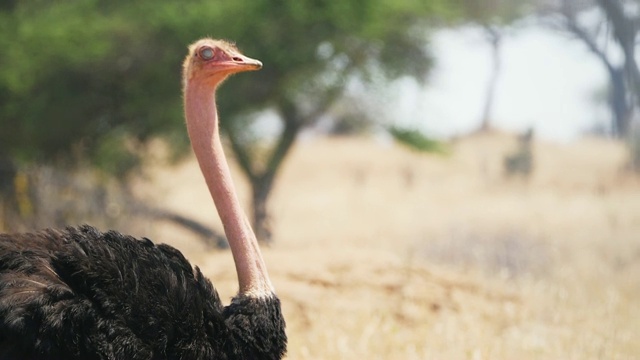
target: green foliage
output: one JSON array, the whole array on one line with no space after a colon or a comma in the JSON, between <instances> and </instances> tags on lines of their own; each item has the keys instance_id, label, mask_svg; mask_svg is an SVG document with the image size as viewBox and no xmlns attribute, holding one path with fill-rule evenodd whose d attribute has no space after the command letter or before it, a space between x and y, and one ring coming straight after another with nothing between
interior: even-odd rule
<instances>
[{"instance_id":1,"label":"green foliage","mask_svg":"<svg viewBox=\"0 0 640 360\"><path fill-rule=\"evenodd\" d=\"M420 1L403 0L387 1L378 0L320 1L275 1L260 0L227 9L227 17L234 18L260 19L253 21L245 21L222 25L217 33L236 40L242 50L249 55L258 57L265 65L262 70L249 76L241 75L226 85L219 95L222 125L237 143L236 150L241 151L243 146L241 133L246 132L253 117L248 115L269 107L279 116L284 128L300 128L314 122L340 97L348 81L355 78L368 82L408 76L424 79L431 65L431 59L427 50L428 22L435 14L438 0ZM251 177L257 169L266 167L252 162L250 154L245 154L249 160L244 171Z\"/></svg>"},{"instance_id":2,"label":"green foliage","mask_svg":"<svg viewBox=\"0 0 640 360\"><path fill-rule=\"evenodd\" d=\"M180 2L166 0L150 1L59 0L55 1L24 0L7 3L0 7L0 110L0 155L26 162L59 161L74 163L78 152L106 171L120 175L125 174L139 165L138 148L154 137L168 138L178 154L187 149L187 139L183 129L180 89L180 66L186 45L199 37L208 35L235 40L248 55L260 58L266 64L263 71L236 79L225 86L220 103L225 128L246 126L251 117L246 115L267 108L282 112L282 104L293 104L309 110L303 115L317 114L337 96L349 77L357 76L364 79L374 77L423 76L431 65L426 50L425 26L428 20L445 8L441 0L353 0L340 2L325 0L295 1L248 0L231 2L216 0ZM303 123L313 121L313 116L297 117Z\"/></svg>"},{"instance_id":3,"label":"green foliage","mask_svg":"<svg viewBox=\"0 0 640 360\"><path fill-rule=\"evenodd\" d=\"M454 3L458 8L462 16L461 20L473 22L484 27L505 27L533 12L534 7L540 4L534 0L454 0Z\"/></svg>"},{"instance_id":4,"label":"green foliage","mask_svg":"<svg viewBox=\"0 0 640 360\"><path fill-rule=\"evenodd\" d=\"M130 144L141 144L156 136L170 136L174 141L174 150L185 151L187 142L182 127L179 68L186 44L195 37L181 32L165 31L166 27L184 28L183 24L167 22L170 3L161 4L152 11L151 2L132 5L126 2L84 1L20 1L12 8L0 13L0 45L3 49L0 56L0 153L23 162L61 162L72 164L78 160L76 155L81 154L97 166L115 175L126 174L139 163L137 148ZM165 37L165 32L177 35ZM177 130L182 136L173 136Z\"/></svg>"},{"instance_id":5,"label":"green foliage","mask_svg":"<svg viewBox=\"0 0 640 360\"><path fill-rule=\"evenodd\" d=\"M401 144L415 151L427 153L433 153L446 154L447 151L444 145L439 141L429 138L417 129L408 129L397 127L390 127L388 130L395 140Z\"/></svg>"},{"instance_id":6,"label":"green foliage","mask_svg":"<svg viewBox=\"0 0 640 360\"><path fill-rule=\"evenodd\" d=\"M265 64L262 70L249 76L241 75L231 81L219 95L222 126L226 131L237 160L252 186L253 214L253 227L259 240L269 241L270 235L266 203L277 174L300 130L316 121L329 110L336 101L341 98L349 81L358 81L365 84L380 83L403 76L411 76L423 81L431 65L431 59L427 50L428 27L430 20L438 14L443 3L439 0L356 0L334 1L329 0L283 1L256 0L251 2L237 2L225 10L227 18L252 20L222 23L217 34L236 40L245 53L259 58ZM258 138L247 134L257 113L267 108L281 120L282 131L269 148L261 147L257 153L255 143L247 140Z\"/></svg>"},{"instance_id":7,"label":"green foliage","mask_svg":"<svg viewBox=\"0 0 640 360\"><path fill-rule=\"evenodd\" d=\"M181 2L166 0L125 1L121 0L22 0L0 5L0 117L0 159L74 164L82 160L122 179L141 163L140 155L148 140L159 137L168 140L176 154L184 153L188 143L183 123L180 87L180 68L187 44L206 35L234 40L247 55L260 59L264 64L263 70L231 80L219 94L221 121L237 160L253 186L254 226L259 238L267 240L268 232L256 219L267 219L266 202L276 174L300 130L318 120L342 94L348 82L379 83L406 75L423 80L432 63L427 48L428 25L437 16L449 16L445 0L234 0L197 0ZM249 133L256 114L270 110L282 123L282 132L269 149L255 144L259 136Z\"/></svg>"}]
</instances>

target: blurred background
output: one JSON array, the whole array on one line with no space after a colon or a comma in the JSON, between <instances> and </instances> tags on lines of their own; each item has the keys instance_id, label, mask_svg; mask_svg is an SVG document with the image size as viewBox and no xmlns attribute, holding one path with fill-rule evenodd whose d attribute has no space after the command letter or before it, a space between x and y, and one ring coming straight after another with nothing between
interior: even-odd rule
<instances>
[{"instance_id":1,"label":"blurred background","mask_svg":"<svg viewBox=\"0 0 640 360\"><path fill-rule=\"evenodd\" d=\"M640 283L640 73L636 59L640 16L639 0L357 0L237 1L3 0L0 11L0 231L9 232L88 223L175 245L210 276L225 299L237 292L235 274L222 229L190 149L183 121L180 72L187 45L204 36L234 40L242 52L265 63L262 71L237 75L218 91L221 126L240 195L260 241L287 318L291 359L627 359L639 357Z\"/></svg>"}]
</instances>

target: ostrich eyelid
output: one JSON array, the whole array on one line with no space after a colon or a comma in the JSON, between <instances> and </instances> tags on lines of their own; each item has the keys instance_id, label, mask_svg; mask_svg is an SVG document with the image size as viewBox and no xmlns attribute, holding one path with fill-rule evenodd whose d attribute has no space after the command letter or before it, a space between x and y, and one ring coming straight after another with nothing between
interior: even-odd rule
<instances>
[{"instance_id":1,"label":"ostrich eyelid","mask_svg":"<svg viewBox=\"0 0 640 360\"><path fill-rule=\"evenodd\" d=\"M210 48L204 48L200 51L200 55L203 59L208 60L212 59L214 57L214 53L212 49Z\"/></svg>"}]
</instances>

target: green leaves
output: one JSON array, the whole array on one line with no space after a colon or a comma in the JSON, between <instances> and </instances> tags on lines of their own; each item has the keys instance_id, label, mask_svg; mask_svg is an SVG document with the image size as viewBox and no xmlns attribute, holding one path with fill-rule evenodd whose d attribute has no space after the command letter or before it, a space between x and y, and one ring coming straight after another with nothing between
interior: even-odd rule
<instances>
[{"instance_id":1,"label":"green leaves","mask_svg":"<svg viewBox=\"0 0 640 360\"><path fill-rule=\"evenodd\" d=\"M224 126L235 119L271 108L279 115L283 103L295 104L299 116L297 128L315 120L340 94L348 80L355 76L365 80L373 74L394 78L407 75L421 77L427 72L431 63L426 48L427 21L443 0L347 0L343 1L315 0L302 1L242 0L232 1L198 0L183 2L165 0L117 1L88 0L84 1L62 0L55 1L23 0L0 7L0 115L0 153L27 161L52 161L75 158L69 155L78 149L93 163L115 174L131 171L139 161L139 149L150 139L158 137L170 139L178 152L186 149L181 106L180 67L188 43L205 35L234 40L246 54L261 59L266 66L259 72L239 75L225 85L220 94L220 108Z\"/></svg>"},{"instance_id":2,"label":"green leaves","mask_svg":"<svg viewBox=\"0 0 640 360\"><path fill-rule=\"evenodd\" d=\"M447 151L443 144L436 140L426 137L423 133L418 130L412 129L408 129L397 127L390 127L387 129L397 142L417 152L445 154Z\"/></svg>"},{"instance_id":3,"label":"green leaves","mask_svg":"<svg viewBox=\"0 0 640 360\"><path fill-rule=\"evenodd\" d=\"M136 154L128 150L124 143L113 140L125 138L113 134L125 132L134 139L146 139L167 129L168 122L164 114L174 116L182 113L172 110L179 107L179 71L171 71L172 65L179 64L180 59L165 58L157 51L159 42L149 46L150 33L147 24L134 22L137 14L136 9L114 4L104 7L97 1L60 1L54 2L22 1L9 13L1 13L3 31L0 35L0 42L4 50L0 55L0 152L28 161L55 161L72 158L68 155L80 147L85 155L105 169L133 169L121 163L137 163ZM118 149L119 156L108 156L116 153L112 149ZM179 117L172 120L181 125ZM171 132L178 126L171 126Z\"/></svg>"},{"instance_id":4,"label":"green leaves","mask_svg":"<svg viewBox=\"0 0 640 360\"><path fill-rule=\"evenodd\" d=\"M536 4L535 0L455 0L455 3L459 8L463 16L463 20L468 20L476 23L482 26L507 26L524 17L532 12L532 7Z\"/></svg>"}]
</instances>

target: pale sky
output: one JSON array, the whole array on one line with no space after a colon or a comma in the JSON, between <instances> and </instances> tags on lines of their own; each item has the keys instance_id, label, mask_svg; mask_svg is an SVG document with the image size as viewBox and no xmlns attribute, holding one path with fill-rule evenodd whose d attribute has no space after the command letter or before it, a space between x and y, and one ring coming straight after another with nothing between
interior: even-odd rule
<instances>
[{"instance_id":1,"label":"pale sky","mask_svg":"<svg viewBox=\"0 0 640 360\"><path fill-rule=\"evenodd\" d=\"M571 140L596 124L608 120L609 115L605 106L594 102L595 93L605 88L608 80L604 69L597 59L591 55L582 43L568 38L552 31L538 28L517 30L505 39L502 49L502 71L497 88L493 114L494 125L502 129L518 131L534 126L537 136L562 141ZM431 48L437 62L426 88L418 88L413 81L405 81L397 85L398 114L411 125L417 126L433 136L448 136L467 133L477 127L482 109L490 68L490 48L479 31L469 28L460 30L446 30L433 34Z\"/></svg>"}]
</instances>

